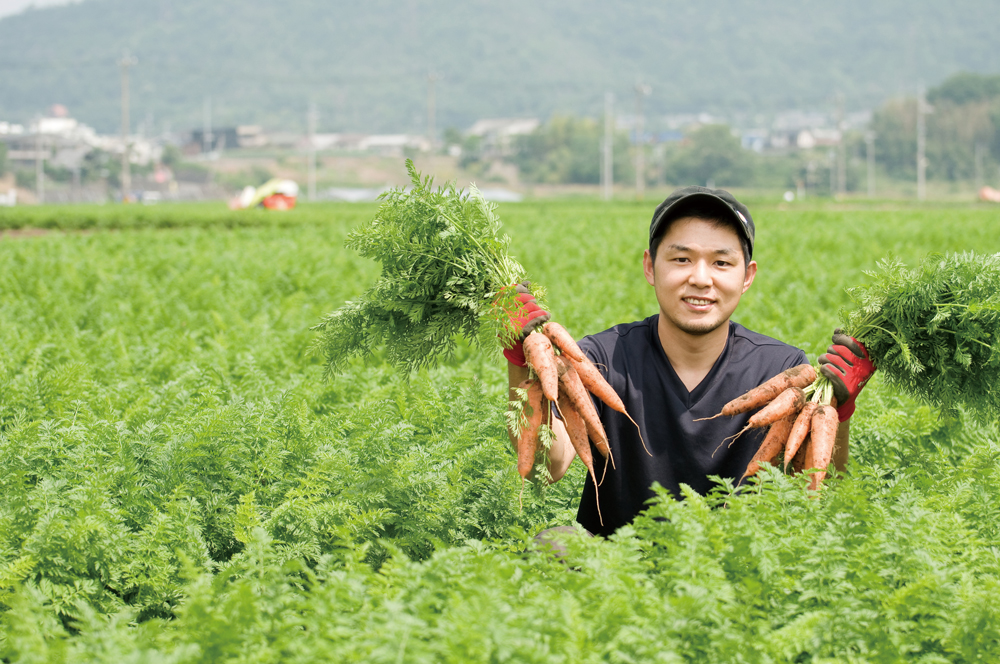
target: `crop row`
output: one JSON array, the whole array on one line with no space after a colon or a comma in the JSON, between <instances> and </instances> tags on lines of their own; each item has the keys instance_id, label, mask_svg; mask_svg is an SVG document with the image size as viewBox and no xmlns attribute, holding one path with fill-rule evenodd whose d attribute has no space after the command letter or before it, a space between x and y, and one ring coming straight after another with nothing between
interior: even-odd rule
<instances>
[{"instance_id":1,"label":"crop row","mask_svg":"<svg viewBox=\"0 0 1000 664\"><path fill-rule=\"evenodd\" d=\"M823 661L982 661L1000 650L996 609L1000 508L995 424L947 417L892 393L876 380L858 404L851 471L820 501L807 500L794 480L768 474L758 491L660 503L612 541L573 541L567 565L527 551L530 535L548 525L572 523L582 469L551 488L521 487L502 426L503 374L499 361L463 344L441 367L401 377L375 357L326 380L308 327L370 283L376 267L341 248L347 231L365 210L331 205L320 215L253 227L204 227L181 219L160 229L0 240L0 601L3 605L2 653L10 661L276 661L341 658L370 661ZM863 281L862 271L890 251L909 263L931 250L1000 250L987 213L975 210L920 212L783 212L757 212L760 276L739 311L739 321L816 353L823 348L846 300L843 287ZM655 304L638 269L649 206L540 203L500 208L520 260L547 289L550 305L576 336L649 314Z\"/></svg>"}]
</instances>

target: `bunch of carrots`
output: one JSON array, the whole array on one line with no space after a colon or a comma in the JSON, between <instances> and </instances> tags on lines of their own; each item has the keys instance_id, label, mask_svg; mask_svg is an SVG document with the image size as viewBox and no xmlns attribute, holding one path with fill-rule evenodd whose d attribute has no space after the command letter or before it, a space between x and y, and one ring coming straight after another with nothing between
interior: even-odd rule
<instances>
[{"instance_id":1,"label":"bunch of carrots","mask_svg":"<svg viewBox=\"0 0 1000 664\"><path fill-rule=\"evenodd\" d=\"M556 404L563 420L572 445L591 476L597 491L598 485L589 441L593 441L599 453L614 466L606 433L588 391L596 396L609 407L635 422L627 412L622 401L597 368L586 356L566 329L559 324L550 321L526 336L523 342L524 353L530 372L530 378L518 385L527 398L526 421L520 422L519 431L514 432L517 436L518 471L524 480L531 473L540 444L540 431L543 424L551 426L551 404Z\"/></svg>"},{"instance_id":2,"label":"bunch of carrots","mask_svg":"<svg viewBox=\"0 0 1000 664\"><path fill-rule=\"evenodd\" d=\"M743 477L751 477L757 473L762 463L782 461L785 468L792 462L794 470L816 469L810 476L810 490L819 490L834 451L839 423L831 384L825 377L817 376L815 369L809 364L802 364L785 371L728 403L716 417L737 415L759 408L758 412L751 416L747 425L737 436L751 428L770 427L756 454L748 465Z\"/></svg>"}]
</instances>

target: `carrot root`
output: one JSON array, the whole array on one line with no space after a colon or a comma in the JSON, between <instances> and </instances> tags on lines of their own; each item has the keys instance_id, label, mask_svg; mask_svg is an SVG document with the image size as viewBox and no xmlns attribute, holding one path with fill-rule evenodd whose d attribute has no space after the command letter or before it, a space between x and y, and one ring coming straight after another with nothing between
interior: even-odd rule
<instances>
[{"instance_id":1,"label":"carrot root","mask_svg":"<svg viewBox=\"0 0 1000 664\"><path fill-rule=\"evenodd\" d=\"M545 397L551 401L556 401L558 394L558 373L555 361L555 357L551 342L544 334L536 333L530 333L523 342L523 347L528 365L532 368L539 379Z\"/></svg>"},{"instance_id":2,"label":"carrot root","mask_svg":"<svg viewBox=\"0 0 1000 664\"><path fill-rule=\"evenodd\" d=\"M621 399L592 362L585 357L580 361L576 361L570 356L571 365L576 371L582 383L587 390L596 396L609 407L627 417L636 428L642 445L647 454L652 457L652 454L646 445L639 426L627 411Z\"/></svg>"},{"instance_id":3,"label":"carrot root","mask_svg":"<svg viewBox=\"0 0 1000 664\"><path fill-rule=\"evenodd\" d=\"M759 470L761 463L772 460L779 454L787 439L792 428L793 422L792 418L786 418L771 425L767 435L745 471L743 478L754 476Z\"/></svg>"},{"instance_id":4,"label":"carrot root","mask_svg":"<svg viewBox=\"0 0 1000 664\"><path fill-rule=\"evenodd\" d=\"M750 418L747 426L756 428L766 426L786 417L801 409L805 403L805 395L802 389L797 387L790 387L777 396L774 400Z\"/></svg>"},{"instance_id":5,"label":"carrot root","mask_svg":"<svg viewBox=\"0 0 1000 664\"><path fill-rule=\"evenodd\" d=\"M836 436L839 423L836 410L828 405L819 405L812 419L811 435L814 448L810 467L819 469L811 475L810 489L815 491L819 489L826 474L836 442Z\"/></svg>"},{"instance_id":6,"label":"carrot root","mask_svg":"<svg viewBox=\"0 0 1000 664\"><path fill-rule=\"evenodd\" d=\"M559 407L562 414L571 443L590 474L595 486L595 496L600 522L603 527L603 521L600 511L598 493L599 486L594 468L593 457L590 446L587 428L584 417L576 408L565 389L560 392L567 398Z\"/></svg>"},{"instance_id":7,"label":"carrot root","mask_svg":"<svg viewBox=\"0 0 1000 664\"><path fill-rule=\"evenodd\" d=\"M794 457L805 440L810 431L812 417L819 403L811 402L805 404L795 420L787 441L783 460L785 469Z\"/></svg>"},{"instance_id":8,"label":"carrot root","mask_svg":"<svg viewBox=\"0 0 1000 664\"><path fill-rule=\"evenodd\" d=\"M550 321L545 324L542 329L544 333L557 348L575 362L582 362L586 360L586 356L573 338L563 326L556 322Z\"/></svg>"}]
</instances>

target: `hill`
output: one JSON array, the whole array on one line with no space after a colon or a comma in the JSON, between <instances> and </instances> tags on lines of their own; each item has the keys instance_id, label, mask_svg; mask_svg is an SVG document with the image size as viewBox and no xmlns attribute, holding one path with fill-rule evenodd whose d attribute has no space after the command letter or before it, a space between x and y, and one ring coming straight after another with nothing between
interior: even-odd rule
<instances>
[{"instance_id":1,"label":"hill","mask_svg":"<svg viewBox=\"0 0 1000 664\"><path fill-rule=\"evenodd\" d=\"M79 4L29 10L0 21L0 118L23 120L59 101L79 118L107 132L117 128L119 95L117 59L126 48L139 58L133 73L133 118L181 127L200 126L204 99L211 96L215 124L256 123L302 127L309 100L318 103L321 131L422 131L426 124L427 75L437 74L438 127L467 125L477 117L569 113L599 115L605 90L616 93L624 107L632 109L634 84L640 80L653 85L647 107L653 113L703 111L756 113L793 107L828 107L835 92L844 93L848 108L872 107L891 95L912 90L920 79L931 86L956 71L1000 71L1000 50L995 49L994 6L986 0L958 0L953 3L844 0L838 3L728 0L715 3L659 2L531 1L377 0L362 3L289 0L280 4L254 0L87 0Z\"/></svg>"}]
</instances>

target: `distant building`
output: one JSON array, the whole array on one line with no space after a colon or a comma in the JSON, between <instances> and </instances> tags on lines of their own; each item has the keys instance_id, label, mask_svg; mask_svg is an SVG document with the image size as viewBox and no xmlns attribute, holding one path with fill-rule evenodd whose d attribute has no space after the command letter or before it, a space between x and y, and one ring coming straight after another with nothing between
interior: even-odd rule
<instances>
[{"instance_id":1,"label":"distant building","mask_svg":"<svg viewBox=\"0 0 1000 664\"><path fill-rule=\"evenodd\" d=\"M541 124L537 118L493 118L491 119L481 119L474 123L466 133L471 136L479 136L482 140L482 147L485 152L493 152L503 156L509 155L512 150L512 140L514 136L532 134Z\"/></svg>"}]
</instances>

